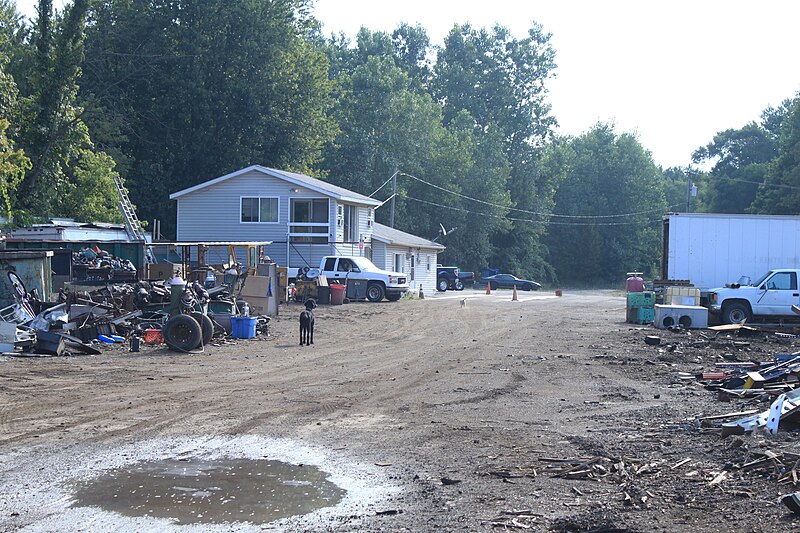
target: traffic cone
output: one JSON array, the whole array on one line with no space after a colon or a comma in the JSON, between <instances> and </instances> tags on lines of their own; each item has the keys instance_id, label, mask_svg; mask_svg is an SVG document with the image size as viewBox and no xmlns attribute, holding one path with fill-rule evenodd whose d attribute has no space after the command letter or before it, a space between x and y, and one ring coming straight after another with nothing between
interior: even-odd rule
<instances>
[{"instance_id":1,"label":"traffic cone","mask_svg":"<svg viewBox=\"0 0 800 533\"><path fill-rule=\"evenodd\" d=\"M487 282L486 290L485 294L489 295L491 294L491 290L490 283Z\"/></svg>"},{"instance_id":2,"label":"traffic cone","mask_svg":"<svg viewBox=\"0 0 800 533\"><path fill-rule=\"evenodd\" d=\"M419 290L419 299L425 299L425 298L423 290L423 287L420 283Z\"/></svg>"},{"instance_id":3,"label":"traffic cone","mask_svg":"<svg viewBox=\"0 0 800 533\"><path fill-rule=\"evenodd\" d=\"M512 292L512 301L518 301L518 298L516 286L514 284Z\"/></svg>"}]
</instances>

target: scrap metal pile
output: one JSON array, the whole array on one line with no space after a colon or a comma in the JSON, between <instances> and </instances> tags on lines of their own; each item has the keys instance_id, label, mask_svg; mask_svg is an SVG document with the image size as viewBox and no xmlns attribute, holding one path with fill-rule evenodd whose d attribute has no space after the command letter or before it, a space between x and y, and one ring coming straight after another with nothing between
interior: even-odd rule
<instances>
[{"instance_id":1,"label":"scrap metal pile","mask_svg":"<svg viewBox=\"0 0 800 533\"><path fill-rule=\"evenodd\" d=\"M108 283L102 288L89 291L59 291L57 302L41 302L36 293L27 292L23 283L15 273L9 271L8 276L14 288L15 304L0 310L0 353L6 355L31 356L89 354L100 354L96 346L105 343L129 343L133 351L137 351L142 339L162 340L174 351L187 352L209 344L215 335L222 336L230 333L230 328L217 321L237 315L242 305L236 299L236 288L241 289L240 280L207 290L199 282L187 283L177 277L165 282ZM257 328L262 333L267 333L269 317L253 317Z\"/></svg>"},{"instance_id":2,"label":"scrap metal pile","mask_svg":"<svg viewBox=\"0 0 800 533\"><path fill-rule=\"evenodd\" d=\"M72 263L77 279L98 281L117 280L136 280L136 268L130 260L118 258L106 251L95 246L91 248L84 248L79 251L72 253Z\"/></svg>"}]
</instances>

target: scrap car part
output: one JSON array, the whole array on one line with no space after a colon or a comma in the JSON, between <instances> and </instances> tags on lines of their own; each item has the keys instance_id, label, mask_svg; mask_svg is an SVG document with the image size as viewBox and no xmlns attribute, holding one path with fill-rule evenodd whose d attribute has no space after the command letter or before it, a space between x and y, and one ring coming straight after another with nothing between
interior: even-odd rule
<instances>
[{"instance_id":1,"label":"scrap car part","mask_svg":"<svg viewBox=\"0 0 800 533\"><path fill-rule=\"evenodd\" d=\"M760 428L766 427L769 432L773 435L777 433L780 421L789 417L800 415L800 389L796 389L780 395L771 405L770 409L756 415L749 416L732 422L722 424L722 436L735 435L739 435L752 432Z\"/></svg>"}]
</instances>

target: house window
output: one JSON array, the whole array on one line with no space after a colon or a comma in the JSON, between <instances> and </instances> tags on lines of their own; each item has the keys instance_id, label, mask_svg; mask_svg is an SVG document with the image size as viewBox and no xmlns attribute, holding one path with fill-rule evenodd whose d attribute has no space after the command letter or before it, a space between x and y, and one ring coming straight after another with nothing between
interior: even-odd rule
<instances>
[{"instance_id":1,"label":"house window","mask_svg":"<svg viewBox=\"0 0 800 533\"><path fill-rule=\"evenodd\" d=\"M300 243L325 244L329 242L330 227L329 222L329 199L291 199L289 235L291 242Z\"/></svg>"},{"instance_id":2,"label":"house window","mask_svg":"<svg viewBox=\"0 0 800 533\"><path fill-rule=\"evenodd\" d=\"M394 254L394 270L395 272L404 273L404 258L403 254Z\"/></svg>"},{"instance_id":3,"label":"house window","mask_svg":"<svg viewBox=\"0 0 800 533\"><path fill-rule=\"evenodd\" d=\"M344 205L344 229L344 236L343 240L346 242L354 242L358 241L359 230L358 223L358 207L351 205Z\"/></svg>"},{"instance_id":4,"label":"house window","mask_svg":"<svg viewBox=\"0 0 800 533\"><path fill-rule=\"evenodd\" d=\"M242 197L240 207L240 221L243 223L277 223L279 215L279 201L278 197Z\"/></svg>"}]
</instances>

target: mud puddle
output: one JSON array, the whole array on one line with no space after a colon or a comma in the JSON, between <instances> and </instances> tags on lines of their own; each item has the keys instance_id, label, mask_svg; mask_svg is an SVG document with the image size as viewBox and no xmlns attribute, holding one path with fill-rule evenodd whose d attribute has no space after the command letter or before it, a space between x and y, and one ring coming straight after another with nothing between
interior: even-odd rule
<instances>
[{"instance_id":1,"label":"mud puddle","mask_svg":"<svg viewBox=\"0 0 800 533\"><path fill-rule=\"evenodd\" d=\"M179 524L219 524L233 522L266 523L291 516L308 514L318 509L338 504L346 492L327 479L327 473L312 465L296 465L280 461L259 459L226 459L208 460L192 458L144 462L113 470L100 477L84 481L74 486L74 506L90 506L132 517L153 517L170 519Z\"/></svg>"},{"instance_id":2,"label":"mud puddle","mask_svg":"<svg viewBox=\"0 0 800 533\"><path fill-rule=\"evenodd\" d=\"M396 498L402 489L389 478L387 469L363 463L341 450L336 451L292 440L252 436L209 436L158 438L132 442L121 446L104 444L38 450L34 457L24 449L0 458L0 469L5 477L0 493L0 531L21 530L36 532L87 530L127 532L176 530L195 532L262 531L266 528L290 531L326 529L333 523L345 523L355 517L375 512L376 507Z\"/></svg>"}]
</instances>

